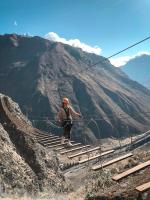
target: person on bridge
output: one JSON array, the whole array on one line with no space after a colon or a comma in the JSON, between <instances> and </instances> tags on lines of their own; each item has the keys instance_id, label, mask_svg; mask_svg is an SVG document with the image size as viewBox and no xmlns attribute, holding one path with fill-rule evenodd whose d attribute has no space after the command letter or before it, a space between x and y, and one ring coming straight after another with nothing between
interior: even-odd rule
<instances>
[{"instance_id":1,"label":"person on bridge","mask_svg":"<svg viewBox=\"0 0 150 200\"><path fill-rule=\"evenodd\" d=\"M62 101L62 105L59 112L58 113L56 118L59 123L61 123L61 124L63 128L63 133L61 139L61 144L64 144L66 138L68 141L68 146L72 146L70 139L71 137L71 129L73 125L73 119L71 118L76 117L81 117L81 114L75 111L70 105L69 99L65 97Z\"/></svg>"}]
</instances>

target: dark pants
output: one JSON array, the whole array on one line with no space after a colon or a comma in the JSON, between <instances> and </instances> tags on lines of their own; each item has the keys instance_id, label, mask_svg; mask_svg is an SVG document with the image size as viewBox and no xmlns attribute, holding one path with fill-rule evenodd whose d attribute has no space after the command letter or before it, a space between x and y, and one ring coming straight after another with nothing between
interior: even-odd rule
<instances>
[{"instance_id":1,"label":"dark pants","mask_svg":"<svg viewBox=\"0 0 150 200\"><path fill-rule=\"evenodd\" d=\"M64 130L63 135L66 139L70 140L71 136L71 129L73 124L68 124L64 126Z\"/></svg>"}]
</instances>

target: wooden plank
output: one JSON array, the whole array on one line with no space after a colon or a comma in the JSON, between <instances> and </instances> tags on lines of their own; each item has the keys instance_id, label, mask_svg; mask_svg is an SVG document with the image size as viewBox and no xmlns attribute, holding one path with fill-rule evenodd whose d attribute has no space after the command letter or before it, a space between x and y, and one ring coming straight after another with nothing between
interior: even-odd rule
<instances>
[{"instance_id":1,"label":"wooden plank","mask_svg":"<svg viewBox=\"0 0 150 200\"><path fill-rule=\"evenodd\" d=\"M128 170L113 177L112 179L116 181L121 179L133 173L145 168L150 165L150 160L147 160L149 161L140 164Z\"/></svg>"},{"instance_id":2,"label":"wooden plank","mask_svg":"<svg viewBox=\"0 0 150 200\"><path fill-rule=\"evenodd\" d=\"M41 144L45 147L49 147L50 148L49 144L50 145L54 145L61 144L61 142L59 141L54 143L50 144L52 143L46 144L39 142Z\"/></svg>"},{"instance_id":3,"label":"wooden plank","mask_svg":"<svg viewBox=\"0 0 150 200\"><path fill-rule=\"evenodd\" d=\"M90 150L85 151L75 154L68 156L68 158L73 158L78 156L83 155L87 153L95 151L100 149L100 147L95 147L97 148L88 149Z\"/></svg>"},{"instance_id":4,"label":"wooden plank","mask_svg":"<svg viewBox=\"0 0 150 200\"><path fill-rule=\"evenodd\" d=\"M47 147L49 148L53 148L61 146L63 146L63 144L59 144L50 146L48 145Z\"/></svg>"},{"instance_id":5,"label":"wooden plank","mask_svg":"<svg viewBox=\"0 0 150 200\"><path fill-rule=\"evenodd\" d=\"M46 146L49 146L49 147L52 145L52 146L56 144L57 145L58 143L61 143L61 141L49 142L49 143L45 144ZM64 142L64 144L61 145L67 145L67 140ZM71 141L72 144L75 143L75 141ZM50 145L50 146L49 145Z\"/></svg>"},{"instance_id":6,"label":"wooden plank","mask_svg":"<svg viewBox=\"0 0 150 200\"><path fill-rule=\"evenodd\" d=\"M115 151L114 150L110 150L105 152L104 152L95 156L91 157L87 159L84 159L79 161L78 160L79 164L89 161L90 161L99 157L102 157L103 156L111 153Z\"/></svg>"},{"instance_id":7,"label":"wooden plank","mask_svg":"<svg viewBox=\"0 0 150 200\"><path fill-rule=\"evenodd\" d=\"M42 141L40 139L40 143L41 142L45 145L53 144L61 142L61 139L59 138L55 139L50 140L52 139L46 139L48 140ZM65 144L68 140L66 139L64 140ZM73 143L75 143L75 141L70 141Z\"/></svg>"},{"instance_id":8,"label":"wooden plank","mask_svg":"<svg viewBox=\"0 0 150 200\"><path fill-rule=\"evenodd\" d=\"M61 143L61 141L59 139L58 141L53 141L55 142L48 141L47 143L43 143L42 141L42 144L46 146L53 145Z\"/></svg>"},{"instance_id":9,"label":"wooden plank","mask_svg":"<svg viewBox=\"0 0 150 200\"><path fill-rule=\"evenodd\" d=\"M44 136L42 137L47 136L52 136L52 134L42 134L34 132L33 133L32 131L33 135L38 136Z\"/></svg>"},{"instance_id":10,"label":"wooden plank","mask_svg":"<svg viewBox=\"0 0 150 200\"><path fill-rule=\"evenodd\" d=\"M52 138L48 137L44 138L38 138L36 137L37 140L42 141L49 140L58 139L60 138Z\"/></svg>"},{"instance_id":11,"label":"wooden plank","mask_svg":"<svg viewBox=\"0 0 150 200\"><path fill-rule=\"evenodd\" d=\"M33 131L32 131L34 135L35 135L39 136L37 135L42 136L56 136L56 135L49 133L44 133L40 131L36 131L34 128Z\"/></svg>"},{"instance_id":12,"label":"wooden plank","mask_svg":"<svg viewBox=\"0 0 150 200\"><path fill-rule=\"evenodd\" d=\"M81 143L78 143L74 144L71 146L69 148L70 149L76 146L83 145ZM58 151L63 149L67 149L66 148L64 145L63 147L60 147L56 149ZM68 146L67 148L68 150Z\"/></svg>"},{"instance_id":13,"label":"wooden plank","mask_svg":"<svg viewBox=\"0 0 150 200\"><path fill-rule=\"evenodd\" d=\"M52 138L56 138L56 136L46 135L48 136L40 135L33 135L36 136L38 138L48 138L46 137Z\"/></svg>"},{"instance_id":14,"label":"wooden plank","mask_svg":"<svg viewBox=\"0 0 150 200\"><path fill-rule=\"evenodd\" d=\"M67 150L60 152L60 154L63 154L75 151L86 148L90 147L90 145L86 145L84 146L78 147L73 149Z\"/></svg>"},{"instance_id":15,"label":"wooden plank","mask_svg":"<svg viewBox=\"0 0 150 200\"><path fill-rule=\"evenodd\" d=\"M134 154L130 153L125 155L124 155L109 161L101 165L96 165L92 167L92 170L97 170L105 167L115 163L122 160L132 156Z\"/></svg>"},{"instance_id":16,"label":"wooden plank","mask_svg":"<svg viewBox=\"0 0 150 200\"><path fill-rule=\"evenodd\" d=\"M54 150L58 151L66 149L64 146L62 147L57 148Z\"/></svg>"},{"instance_id":17,"label":"wooden plank","mask_svg":"<svg viewBox=\"0 0 150 200\"><path fill-rule=\"evenodd\" d=\"M62 139L58 138L44 138L40 139L37 139L40 141L44 143L45 142L46 143L48 141L55 142L53 141L58 141L59 140L60 141Z\"/></svg>"},{"instance_id":18,"label":"wooden plank","mask_svg":"<svg viewBox=\"0 0 150 200\"><path fill-rule=\"evenodd\" d=\"M37 136L55 136L51 134L46 134L38 132L37 132L33 130L33 134Z\"/></svg>"},{"instance_id":19,"label":"wooden plank","mask_svg":"<svg viewBox=\"0 0 150 200\"><path fill-rule=\"evenodd\" d=\"M45 136L50 135L52 135L50 136L54 135L48 132L42 131L34 127L33 132L34 130L34 134L39 135L47 135Z\"/></svg>"},{"instance_id":20,"label":"wooden plank","mask_svg":"<svg viewBox=\"0 0 150 200\"><path fill-rule=\"evenodd\" d=\"M52 141L54 139L48 138L42 139L36 138L37 141L40 142L46 143L50 142L61 141L57 138L56 140Z\"/></svg>"},{"instance_id":21,"label":"wooden plank","mask_svg":"<svg viewBox=\"0 0 150 200\"><path fill-rule=\"evenodd\" d=\"M59 138L59 136L39 136L33 135L37 138L40 139L51 138L52 139Z\"/></svg>"},{"instance_id":22,"label":"wooden plank","mask_svg":"<svg viewBox=\"0 0 150 200\"><path fill-rule=\"evenodd\" d=\"M68 146L65 144L58 144L56 145L52 145L46 147L52 148L62 146ZM81 143L76 143L79 145Z\"/></svg>"},{"instance_id":23,"label":"wooden plank","mask_svg":"<svg viewBox=\"0 0 150 200\"><path fill-rule=\"evenodd\" d=\"M150 182L148 182L144 184L137 187L136 186L136 190L140 191L138 192L143 192L149 189L150 189Z\"/></svg>"}]
</instances>

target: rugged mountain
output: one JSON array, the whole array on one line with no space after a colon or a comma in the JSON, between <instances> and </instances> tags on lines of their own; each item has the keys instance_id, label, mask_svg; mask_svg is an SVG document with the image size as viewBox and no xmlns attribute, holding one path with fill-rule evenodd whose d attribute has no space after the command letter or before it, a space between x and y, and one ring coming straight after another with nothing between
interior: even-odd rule
<instances>
[{"instance_id":1,"label":"rugged mountain","mask_svg":"<svg viewBox=\"0 0 150 200\"><path fill-rule=\"evenodd\" d=\"M121 68L128 76L134 80L135 80L147 87L150 88L150 55L143 55L139 56L133 59L128 62L123 66Z\"/></svg>"},{"instance_id":2,"label":"rugged mountain","mask_svg":"<svg viewBox=\"0 0 150 200\"><path fill-rule=\"evenodd\" d=\"M104 58L93 54L86 53L79 49L63 44L49 41L39 37L27 37L13 34L0 36L0 92L1 92L10 96L18 103L25 114L28 114L29 118L39 122L41 126L46 127L45 122L41 123L41 119L46 116L53 120L60 107L62 97L67 96L71 101L74 108L83 114L84 121L76 123L74 130L74 136L80 138L84 137L79 134L85 132L91 140L99 137L118 136L125 136L130 132L135 133L140 132L149 128L149 119L145 116L147 112L150 112L150 91L135 81L133 81L126 76L121 70L112 66L108 60L97 65L97 67L90 70L86 70L86 67ZM97 124L93 120L89 121L91 118L96 120ZM51 130L56 132L58 131L51 128ZM97 126L101 127L99 132Z\"/></svg>"}]
</instances>

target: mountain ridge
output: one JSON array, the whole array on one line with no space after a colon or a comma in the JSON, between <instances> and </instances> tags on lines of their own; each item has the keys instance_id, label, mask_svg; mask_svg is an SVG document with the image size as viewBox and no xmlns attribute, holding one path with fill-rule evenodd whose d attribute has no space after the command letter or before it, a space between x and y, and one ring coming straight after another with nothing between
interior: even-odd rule
<instances>
[{"instance_id":1,"label":"mountain ridge","mask_svg":"<svg viewBox=\"0 0 150 200\"><path fill-rule=\"evenodd\" d=\"M61 100L64 96L68 97L76 110L82 113L83 117L86 119L96 118L98 126L102 128L102 137L107 137L112 136L119 137L117 135L124 136L130 132L135 132L135 133L148 129L149 122L143 113L150 111L149 105L150 101L150 91L135 81L128 78L126 74L119 69L112 66L108 60L99 64L95 67L89 70L85 70L89 65L98 61L104 58L96 55L84 52L80 49L75 48L61 43L51 42L45 39L36 36L30 38L12 34L14 35L8 35L0 36L0 77L0 92L10 96L19 104L24 113L27 113L30 119L33 117L36 121L38 117L49 117L50 119L54 119L58 111L61 104ZM98 138L99 134L94 124L90 124L87 131L88 138ZM81 135L85 122L80 122L80 131L78 128L79 124L75 125L74 132L78 131ZM45 123L39 121L41 127L46 127ZM121 115L130 118L127 120L121 118ZM75 137L80 137L76 133ZM84 73L80 73L83 69ZM53 130L57 135L56 130Z\"/></svg>"},{"instance_id":2,"label":"mountain ridge","mask_svg":"<svg viewBox=\"0 0 150 200\"><path fill-rule=\"evenodd\" d=\"M142 54L144 55L138 56L128 62L123 66L121 68L129 77L136 81L137 81L150 89L150 66L149 68L150 62L150 55Z\"/></svg>"}]
</instances>

